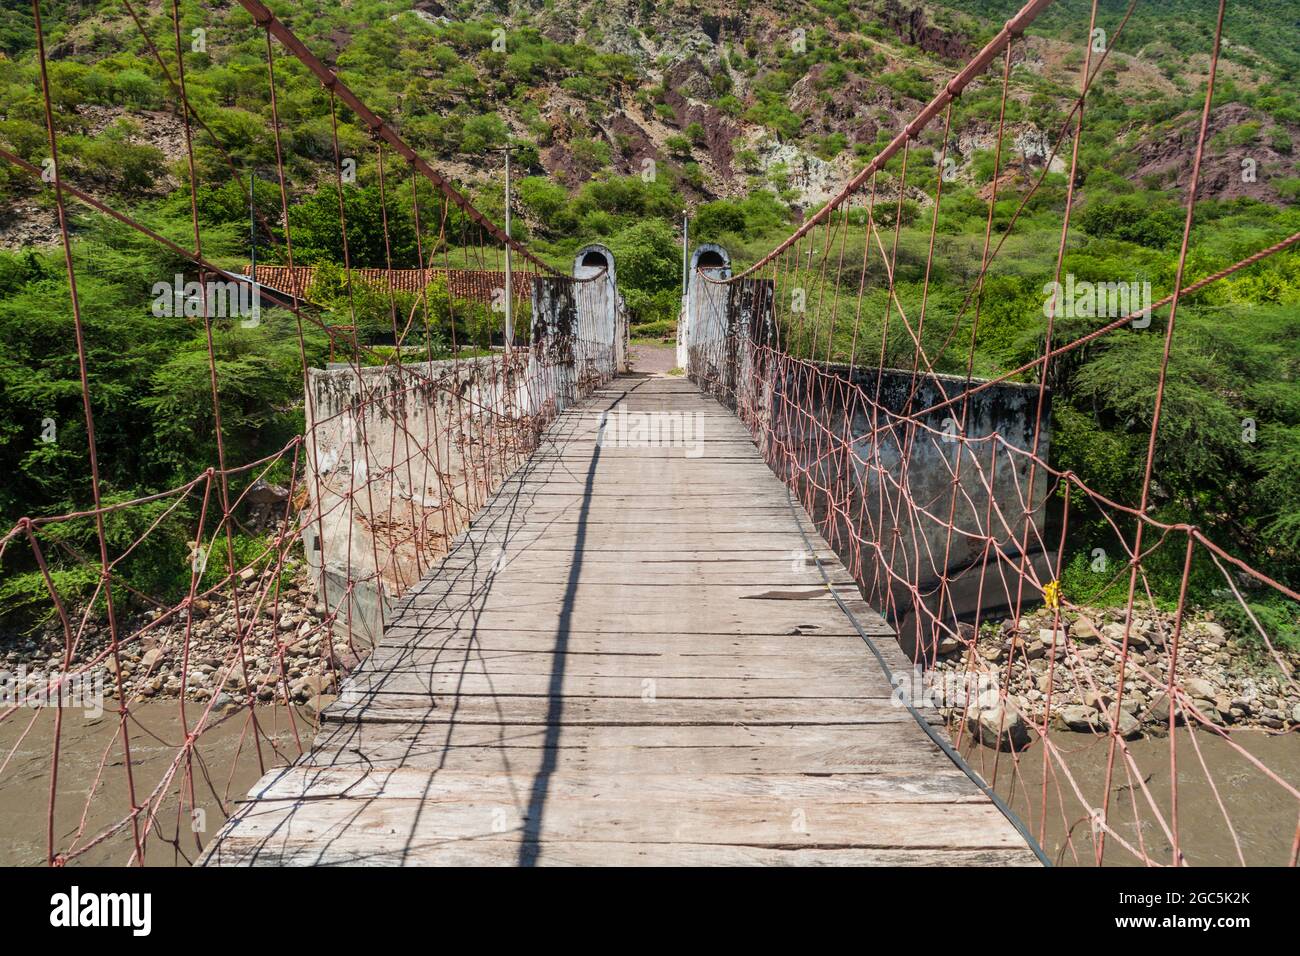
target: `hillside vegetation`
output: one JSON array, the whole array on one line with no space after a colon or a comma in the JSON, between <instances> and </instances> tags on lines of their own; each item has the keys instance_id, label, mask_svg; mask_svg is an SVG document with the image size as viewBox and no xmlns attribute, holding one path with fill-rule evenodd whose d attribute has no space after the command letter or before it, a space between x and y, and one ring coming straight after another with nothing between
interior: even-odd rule
<instances>
[{"instance_id":1,"label":"hillside vegetation","mask_svg":"<svg viewBox=\"0 0 1300 956\"><path fill-rule=\"evenodd\" d=\"M656 3L633 0L525 3L302 0L270 4L305 42L498 222L504 214L500 146L516 145L515 233L560 267L587 241L611 245L638 335L671 338L678 308L681 212L689 210L693 239L723 242L739 264L757 259L860 169L1020 4L1003 0L966 0L917 6L892 0ZM962 309L977 270L994 168L1000 169L993 228L1002 230L1033 191L991 270L981 305L974 372L985 376L1016 368L1042 351L1044 284L1051 279L1066 194L1070 139L1048 160L1080 84L1089 4L1057 2L1016 46L1002 156L994 155L1000 74L985 75L956 102L948 144L934 123L911 149L905 184L897 159L879 177L878 222L890 231L901 186L898 297L908 311L919 306L935 185L944 177L924 341L940 370L964 373L974 309ZM1300 583L1300 256L1291 251L1212 287L1181 310L1156 466L1155 510L1164 518L1199 523L1245 558L1293 585ZM1082 282L1149 282L1155 300L1171 291L1216 6L1206 0L1140 1L1116 40L1127 2L1101 0L1097 20L1113 49L1087 102L1066 271ZM183 262L100 218L77 212L74 227L105 488L124 499L184 482L214 460L203 327L150 315L151 286L185 270ZM82 508L89 499L77 363L50 189L0 162L0 417L3 521ZM175 95L123 2L45 2L42 6L64 177L186 245L192 243L183 132ZM1196 280L1300 228L1300 24L1290 2L1231 3L1188 272ZM277 261L283 238L263 34L237 3L181 3L188 96L215 139L195 131L204 254L233 269L248 261L248 177L255 177L259 261ZM1115 501L1137 501L1164 327L1159 314L1148 329L1123 329L1053 364L1055 462ZM258 329L216 328L228 456L243 462L278 447L301 426L298 338L292 317L272 312ZM279 51L275 66L296 262L338 267L340 255L329 96L299 63ZM388 156L387 209L380 204L374 139L340 108L339 154L355 163L356 179L344 187L353 264L416 266L411 177ZM0 11L0 145L39 166L48 154L29 8ZM821 358L880 353L885 276L877 255L869 264L859 334L850 295L819 312L821 334L790 343ZM182 508L157 555L135 554L124 568L143 590L168 588L189 571L159 557L193 519ZM1097 515L1083 514L1067 590L1103 601L1086 569L1090 547L1115 538ZM62 583L89 585L98 572L69 556L93 551L88 524L63 524ZM8 557L0 603L19 617L41 590L32 569ZM392 345L387 296L360 294L359 334L370 346ZM171 4L132 2L174 76ZM865 213L856 208L844 225L844 263L862 262ZM856 291L860 276L851 266L802 280ZM467 260L465 223L449 216L446 256ZM120 547L152 519L145 508L110 530ZM488 316L468 317L459 341L488 345ZM1098 318L1058 320L1058 342L1096 327ZM327 321L347 322L339 286L322 298ZM1198 568L1197 599L1211 603L1222 579ZM913 346L900 336L885 343L889 359L909 367ZM1182 555L1153 558L1167 592ZM1262 612L1295 631L1295 609L1273 602ZM326 360L325 336L308 334L309 358ZM38 441L44 420L59 422L57 442ZM436 196L420 187L420 208L437 209Z\"/></svg>"}]
</instances>

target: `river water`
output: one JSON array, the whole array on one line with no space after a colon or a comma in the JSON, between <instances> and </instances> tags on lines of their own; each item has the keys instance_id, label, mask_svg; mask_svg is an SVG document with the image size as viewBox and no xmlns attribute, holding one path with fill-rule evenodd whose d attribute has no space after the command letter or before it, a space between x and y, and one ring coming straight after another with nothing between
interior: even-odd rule
<instances>
[{"instance_id":1,"label":"river water","mask_svg":"<svg viewBox=\"0 0 1300 956\"><path fill-rule=\"evenodd\" d=\"M161 799L154 799L158 810L145 846L145 862L157 866L188 866L197 858L200 849L219 829L236 800L242 799L261 775L261 768L287 764L298 752L287 708L266 706L255 711L262 731L260 765L248 710L240 710L205 731L195 744L192 766L194 804L202 813L191 814L188 798L182 811L180 793L185 774L182 766ZM129 817L129 798L116 712L106 712L97 720L88 720L80 710L64 710L55 811L55 851L87 846L106 829ZM47 826L54 711L48 708L14 713L0 727L0 845L0 866L45 865L47 857ZM184 740L177 700L133 704L129 725L135 790L139 804L145 802L169 770ZM136 844L129 824L69 861L69 865L123 865L129 862ZM299 739L308 748L314 731L306 720L296 716ZM190 702L187 716L192 727L201 712L201 705ZM97 775L101 779L91 799L87 800Z\"/></svg>"},{"instance_id":2,"label":"river water","mask_svg":"<svg viewBox=\"0 0 1300 956\"><path fill-rule=\"evenodd\" d=\"M1172 738L1144 738L1125 742L1138 772L1126 772L1122 754L1116 751L1108 823L1133 851L1109 836L1104 842L1103 865L1140 865L1142 850L1156 862L1168 865L1173 859L1170 740L1176 751L1179 848L1191 866L1241 866L1287 866L1300 821L1300 802L1216 734L1198 730L1193 743L1190 730L1181 727ZM1037 835L1051 860L1059 865L1096 866L1094 831L1080 794L1094 807L1101 807L1108 753L1108 738L1061 731L1050 736L1061 758L1047 756L1047 814L1042 813L1045 746L1037 739L1017 760L963 740L964 755ZM1243 730L1232 732L1233 741L1292 787L1300 788L1300 733L1270 735L1261 731ZM1067 767L1078 791L1061 770Z\"/></svg>"}]
</instances>

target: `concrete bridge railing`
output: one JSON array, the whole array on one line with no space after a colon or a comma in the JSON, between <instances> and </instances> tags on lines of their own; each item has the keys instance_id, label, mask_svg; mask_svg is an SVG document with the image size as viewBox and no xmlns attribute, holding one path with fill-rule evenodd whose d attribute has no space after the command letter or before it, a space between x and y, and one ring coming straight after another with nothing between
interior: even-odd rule
<instances>
[{"instance_id":1,"label":"concrete bridge railing","mask_svg":"<svg viewBox=\"0 0 1300 956\"><path fill-rule=\"evenodd\" d=\"M887 610L905 650L914 652L923 616L930 634L937 614L952 628L976 612L1006 608L1005 593L990 586L981 593L966 584L981 577L961 573L984 559L985 540L971 532L979 528L1006 560L1025 560L1043 582L1051 580L1055 555L1045 546L1047 475L1027 454L1008 454L1007 449L1029 450L1033 445L1037 387L1004 381L969 394L963 435L956 436L958 412L950 405L925 415L914 415L968 389L965 378L801 360L778 349L773 280L748 277L728 282L731 260L722 248L703 244L693 254L684 305L678 357L690 379L744 418L771 467L797 493L827 539L857 577L869 603ZM1046 459L1050 450L1050 394L1037 454ZM957 495L949 516L954 480L959 475ZM1032 502L1029 527L1025 524L1026 504Z\"/></svg>"},{"instance_id":2,"label":"concrete bridge railing","mask_svg":"<svg viewBox=\"0 0 1300 956\"><path fill-rule=\"evenodd\" d=\"M627 366L627 313L617 288L614 255L604 246L587 246L575 257L574 276L533 276L531 284L531 328L527 340L485 356L368 367L337 365L307 371L305 488L310 504L303 517L303 546L319 596L359 646L373 646L382 634L393 600L421 578L504 479L530 455L542 430L557 414Z\"/></svg>"}]
</instances>

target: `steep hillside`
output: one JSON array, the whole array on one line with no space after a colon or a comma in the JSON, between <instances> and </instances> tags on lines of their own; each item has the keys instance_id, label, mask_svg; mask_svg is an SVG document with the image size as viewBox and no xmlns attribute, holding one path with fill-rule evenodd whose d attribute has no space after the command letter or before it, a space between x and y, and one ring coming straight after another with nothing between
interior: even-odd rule
<instances>
[{"instance_id":1,"label":"steep hillside","mask_svg":"<svg viewBox=\"0 0 1300 956\"><path fill-rule=\"evenodd\" d=\"M652 3L641 0L559 0L503 6L484 0L443 4L435 0L324 3L314 0L287 6L281 13L318 53L456 178L491 193L499 174L487 151L510 140L524 145L527 170L576 192L584 183L614 174L662 178L687 207L768 188L798 213L821 202L905 122L1018 5L1000 0L966 0L923 8L896 0ZM121 3L47 3L46 24L70 172L131 199L165 195L179 184L180 131L172 94ZM1213 4L1188 0L1174 5L1139 4L1117 43L1089 116L1085 174L1101 168L1148 188L1173 185L1182 171L1172 160L1194 117L1195 95L1204 75ZM1298 195L1293 145L1300 136L1300 103L1293 84L1300 27L1281 4L1233 5L1206 195L1290 202ZM183 4L185 33L203 27L206 51L186 57L192 99L239 165L268 165L269 106L260 38L248 15L236 4ZM1010 124L1018 161L1032 164L1077 87L1088 6L1064 1L1050 9L1016 52ZM5 91L0 141L31 160L45 149L32 83L30 10L5 10L0 83ZM321 176L331 153L319 93L287 64L281 78L296 90L281 107L301 183ZM994 90L991 76L964 96L953 131L958 182L979 183L978 153L990 145ZM49 238L30 188L10 175L5 186L3 235L9 245ZM173 49L167 5L138 4L150 34L163 50ZM1126 5L1105 0L1097 24L1113 36ZM1259 167L1253 183L1231 175L1247 157ZM346 146L359 151L365 139L349 128ZM538 208L524 208L535 225L544 225Z\"/></svg>"}]
</instances>

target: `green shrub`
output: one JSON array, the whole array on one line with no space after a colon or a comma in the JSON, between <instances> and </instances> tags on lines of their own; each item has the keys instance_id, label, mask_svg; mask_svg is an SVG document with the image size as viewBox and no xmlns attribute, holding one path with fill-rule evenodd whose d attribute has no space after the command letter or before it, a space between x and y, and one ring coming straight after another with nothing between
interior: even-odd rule
<instances>
[{"instance_id":1,"label":"green shrub","mask_svg":"<svg viewBox=\"0 0 1300 956\"><path fill-rule=\"evenodd\" d=\"M691 141L687 136L674 134L666 138L664 145L671 155L682 157L690 157L692 150L692 145Z\"/></svg>"}]
</instances>

